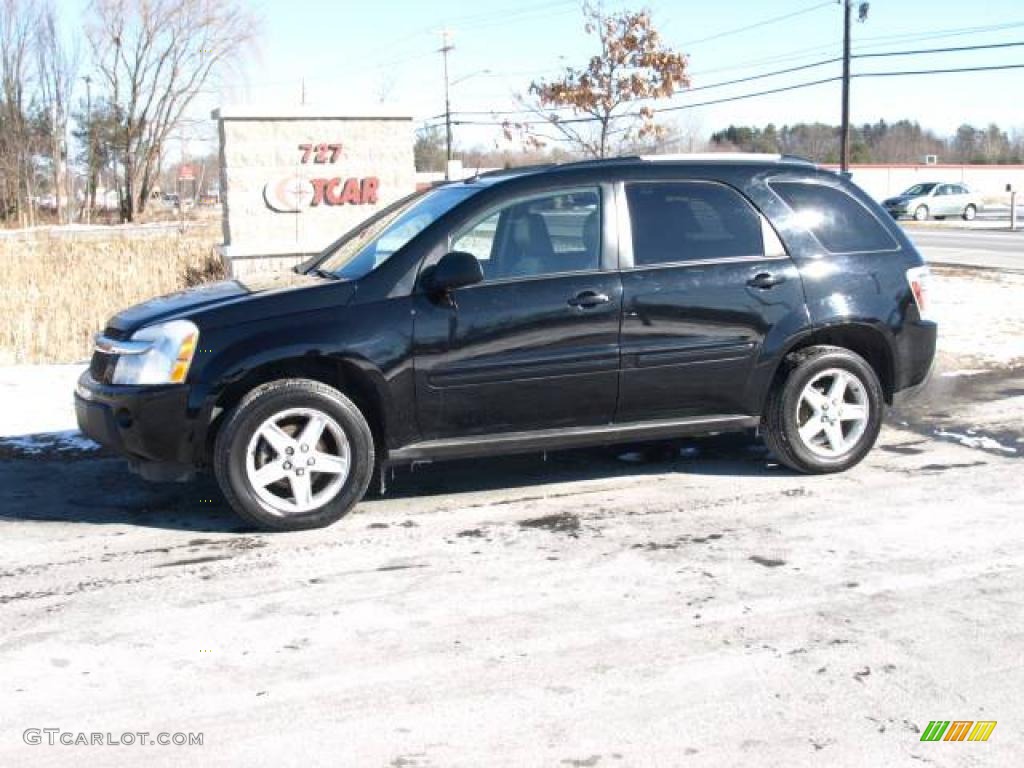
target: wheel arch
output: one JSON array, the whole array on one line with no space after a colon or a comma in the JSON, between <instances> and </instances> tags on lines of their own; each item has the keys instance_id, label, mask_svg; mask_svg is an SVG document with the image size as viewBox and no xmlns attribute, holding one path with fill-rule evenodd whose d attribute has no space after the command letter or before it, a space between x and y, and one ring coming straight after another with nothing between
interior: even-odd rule
<instances>
[{"instance_id":1,"label":"wheel arch","mask_svg":"<svg viewBox=\"0 0 1024 768\"><path fill-rule=\"evenodd\" d=\"M342 392L358 407L369 425L378 449L382 449L387 445L388 411L387 391L382 374L366 361L358 358L342 356L304 355L266 361L250 368L223 383L213 398L211 417L205 437L205 456L210 456L217 435L231 410L254 388L270 381L292 378L304 378L318 381Z\"/></svg>"},{"instance_id":2,"label":"wheel arch","mask_svg":"<svg viewBox=\"0 0 1024 768\"><path fill-rule=\"evenodd\" d=\"M774 387L783 369L783 362L788 355L808 347L826 345L845 348L864 358L878 376L886 403L892 403L896 380L896 360L892 341L884 331L875 325L863 322L845 322L812 328L792 341L778 357L769 388ZM767 390L762 396L762 410L768 396Z\"/></svg>"}]
</instances>

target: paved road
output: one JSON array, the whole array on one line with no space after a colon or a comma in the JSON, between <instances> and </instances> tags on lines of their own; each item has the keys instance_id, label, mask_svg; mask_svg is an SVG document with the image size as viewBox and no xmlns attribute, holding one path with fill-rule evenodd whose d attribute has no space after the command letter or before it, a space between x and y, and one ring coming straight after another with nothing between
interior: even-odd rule
<instances>
[{"instance_id":1,"label":"paved road","mask_svg":"<svg viewBox=\"0 0 1024 768\"><path fill-rule=\"evenodd\" d=\"M99 455L0 457L0 766L144 765L545 766L787 765L792 766L1014 765L1023 753L1024 528L1018 479L1024 450L1024 371L965 378L965 393L941 396L924 410L895 414L876 451L857 469L837 476L804 477L779 468L749 438L690 441L624 459L606 450L433 465L397 477L388 496L365 501L352 517L327 530L271 536L241 529L209 486L149 486L127 474L121 461ZM202 732L203 746L30 746L22 743L25 728L58 728L67 733ZM920 743L920 731L933 719L997 720L999 724L986 744ZM970 423L931 427L930 419L966 414L974 400L987 406L996 399L1006 407L992 436Z\"/></svg>"},{"instance_id":2,"label":"paved road","mask_svg":"<svg viewBox=\"0 0 1024 768\"><path fill-rule=\"evenodd\" d=\"M1024 270L1024 230L1015 231L938 229L907 227L906 232L928 261L937 264L951 264L1000 269Z\"/></svg>"}]
</instances>

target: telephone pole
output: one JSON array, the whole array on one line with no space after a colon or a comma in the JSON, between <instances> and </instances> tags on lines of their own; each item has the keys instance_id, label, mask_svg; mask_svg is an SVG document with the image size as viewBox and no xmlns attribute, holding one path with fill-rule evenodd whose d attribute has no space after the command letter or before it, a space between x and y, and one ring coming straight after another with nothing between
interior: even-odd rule
<instances>
[{"instance_id":1,"label":"telephone pole","mask_svg":"<svg viewBox=\"0 0 1024 768\"><path fill-rule=\"evenodd\" d=\"M851 30L852 0L843 0L844 10L843 64L842 69L842 103L840 169L845 174L849 169L849 112L850 78Z\"/></svg>"},{"instance_id":2,"label":"telephone pole","mask_svg":"<svg viewBox=\"0 0 1024 768\"><path fill-rule=\"evenodd\" d=\"M443 57L445 97L446 154L447 161L445 171L445 178L448 179L449 170L449 166L452 159L452 138L451 115L449 89L448 53L455 48L449 41L450 33L448 29L441 30L442 40L442 47L439 51Z\"/></svg>"}]
</instances>

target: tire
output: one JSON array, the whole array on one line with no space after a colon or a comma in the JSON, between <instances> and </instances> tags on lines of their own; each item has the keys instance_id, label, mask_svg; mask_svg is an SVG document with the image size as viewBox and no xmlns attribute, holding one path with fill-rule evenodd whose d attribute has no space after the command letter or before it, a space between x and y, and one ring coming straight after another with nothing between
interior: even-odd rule
<instances>
[{"instance_id":1,"label":"tire","mask_svg":"<svg viewBox=\"0 0 1024 768\"><path fill-rule=\"evenodd\" d=\"M876 443L884 413L884 398L878 375L864 359L848 349L832 346L814 346L794 352L786 357L769 394L762 424L762 433L769 448L782 464L800 472L818 474L844 471L860 462ZM835 403L827 396L837 377L847 379L846 393L837 413ZM810 385L815 389L814 399L821 401L822 408L814 408L804 397ZM852 417L859 402L864 411L862 421ZM821 425L818 431L813 430L817 423ZM839 430L838 437L834 429L837 423Z\"/></svg>"},{"instance_id":2,"label":"tire","mask_svg":"<svg viewBox=\"0 0 1024 768\"><path fill-rule=\"evenodd\" d=\"M962 215L963 220L968 221L973 221L976 217L977 213L977 209L975 205L970 204L966 206Z\"/></svg>"},{"instance_id":3,"label":"tire","mask_svg":"<svg viewBox=\"0 0 1024 768\"><path fill-rule=\"evenodd\" d=\"M266 383L249 392L234 409L216 439L214 450L214 471L225 498L240 517L264 530L287 531L324 527L341 519L364 497L375 465L374 443L370 427L355 404L338 391L318 381L303 379L284 379ZM305 442L301 439L308 427L316 437ZM262 470L269 483L260 485L257 470Z\"/></svg>"},{"instance_id":4,"label":"tire","mask_svg":"<svg viewBox=\"0 0 1024 768\"><path fill-rule=\"evenodd\" d=\"M929 217L929 211L927 206L921 205L914 210L913 214L913 218L917 221L926 221Z\"/></svg>"}]
</instances>

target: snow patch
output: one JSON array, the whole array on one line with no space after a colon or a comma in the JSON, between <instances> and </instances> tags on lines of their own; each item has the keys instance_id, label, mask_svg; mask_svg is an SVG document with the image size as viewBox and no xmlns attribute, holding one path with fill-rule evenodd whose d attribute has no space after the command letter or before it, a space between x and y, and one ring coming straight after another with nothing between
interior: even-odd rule
<instances>
[{"instance_id":1,"label":"snow patch","mask_svg":"<svg viewBox=\"0 0 1024 768\"><path fill-rule=\"evenodd\" d=\"M87 438L77 430L69 430L60 432L34 434L15 437L0 437L0 447L7 448L13 448L24 453L35 454L57 451L61 452L72 451L94 451L100 448L98 444Z\"/></svg>"},{"instance_id":2,"label":"snow patch","mask_svg":"<svg viewBox=\"0 0 1024 768\"><path fill-rule=\"evenodd\" d=\"M975 436L972 434L977 430L967 430L968 434L963 434L940 429L936 429L932 432L935 436L954 440L966 447L976 449L1000 451L1006 453L1017 454L1017 449L1012 447L1003 445L989 436Z\"/></svg>"},{"instance_id":3,"label":"snow patch","mask_svg":"<svg viewBox=\"0 0 1024 768\"><path fill-rule=\"evenodd\" d=\"M76 381L85 368L84 364L64 365L28 365L0 366L0 447L31 454L49 452L96 451L100 446L87 438L77 429L73 396Z\"/></svg>"}]
</instances>

